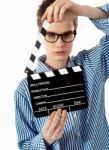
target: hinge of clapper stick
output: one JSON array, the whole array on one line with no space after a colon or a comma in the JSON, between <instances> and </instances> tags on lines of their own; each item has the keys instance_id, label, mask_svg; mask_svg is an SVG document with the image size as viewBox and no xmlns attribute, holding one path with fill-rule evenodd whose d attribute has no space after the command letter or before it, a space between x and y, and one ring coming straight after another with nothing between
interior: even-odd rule
<instances>
[{"instance_id":1,"label":"hinge of clapper stick","mask_svg":"<svg viewBox=\"0 0 109 150\"><path fill-rule=\"evenodd\" d=\"M30 56L29 60L25 69L25 73L29 74L28 75L33 73L34 70L36 65L35 62L37 55L38 52L40 48L44 38L46 31L48 27L49 23L45 20L41 29L38 36L38 40L36 41L35 46Z\"/></svg>"}]
</instances>

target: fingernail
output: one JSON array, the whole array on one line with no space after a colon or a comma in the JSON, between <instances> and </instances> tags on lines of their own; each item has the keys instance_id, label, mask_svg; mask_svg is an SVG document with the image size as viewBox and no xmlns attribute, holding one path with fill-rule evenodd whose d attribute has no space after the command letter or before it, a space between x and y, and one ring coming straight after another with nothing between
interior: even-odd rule
<instances>
[{"instance_id":1,"label":"fingernail","mask_svg":"<svg viewBox=\"0 0 109 150\"><path fill-rule=\"evenodd\" d=\"M50 117L54 117L54 116L56 112L57 111L53 111L50 115Z\"/></svg>"},{"instance_id":2,"label":"fingernail","mask_svg":"<svg viewBox=\"0 0 109 150\"><path fill-rule=\"evenodd\" d=\"M51 21L52 20L48 19L48 22L51 23Z\"/></svg>"},{"instance_id":3,"label":"fingernail","mask_svg":"<svg viewBox=\"0 0 109 150\"><path fill-rule=\"evenodd\" d=\"M62 112L62 109L60 108L57 110L60 112Z\"/></svg>"}]
</instances>

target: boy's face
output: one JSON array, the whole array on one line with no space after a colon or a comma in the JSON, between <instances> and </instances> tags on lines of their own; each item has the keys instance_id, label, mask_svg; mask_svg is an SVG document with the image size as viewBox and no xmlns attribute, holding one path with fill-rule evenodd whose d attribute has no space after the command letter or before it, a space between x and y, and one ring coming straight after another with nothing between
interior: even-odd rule
<instances>
[{"instance_id":1,"label":"boy's face","mask_svg":"<svg viewBox=\"0 0 109 150\"><path fill-rule=\"evenodd\" d=\"M45 40L44 39L44 44L47 55L47 59L49 60L49 59L53 61L53 60L56 61L67 61L68 57L72 50L72 45L73 41L68 43L64 42L60 36L57 41L53 43L48 42ZM72 20L72 16L69 14L65 14L64 19L63 17L63 21L59 22L54 22L49 25L47 32L57 33L58 34L62 34L68 31L74 31L74 26Z\"/></svg>"}]
</instances>

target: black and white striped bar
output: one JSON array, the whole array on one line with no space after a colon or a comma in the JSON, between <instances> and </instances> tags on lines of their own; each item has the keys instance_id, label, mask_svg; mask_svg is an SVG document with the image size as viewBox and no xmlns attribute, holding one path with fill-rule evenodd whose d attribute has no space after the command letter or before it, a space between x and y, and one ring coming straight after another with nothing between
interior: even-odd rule
<instances>
[{"instance_id":1,"label":"black and white striped bar","mask_svg":"<svg viewBox=\"0 0 109 150\"><path fill-rule=\"evenodd\" d=\"M68 111L74 111L87 108L88 105L86 95L85 87L84 83L82 67L80 66L74 66L76 67L72 67L61 69L51 71L37 74L32 74L27 77L28 82L29 86L30 93L34 116L38 117L47 116L52 112L55 110L57 110L59 108L65 109Z\"/></svg>"},{"instance_id":2,"label":"black and white striped bar","mask_svg":"<svg viewBox=\"0 0 109 150\"><path fill-rule=\"evenodd\" d=\"M47 29L49 24L47 21L44 21L44 23L40 31L38 36L38 40L36 41L35 46L32 52L26 67L25 69L25 73L30 74L32 74L34 69L35 69L36 64L35 59L36 61L37 54L40 48L42 43Z\"/></svg>"}]
</instances>

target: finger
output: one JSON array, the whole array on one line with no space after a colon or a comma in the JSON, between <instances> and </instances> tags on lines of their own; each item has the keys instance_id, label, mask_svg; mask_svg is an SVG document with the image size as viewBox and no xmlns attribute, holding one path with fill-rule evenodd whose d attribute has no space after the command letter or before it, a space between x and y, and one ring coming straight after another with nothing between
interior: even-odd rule
<instances>
[{"instance_id":1,"label":"finger","mask_svg":"<svg viewBox=\"0 0 109 150\"><path fill-rule=\"evenodd\" d=\"M63 5L60 10L59 15L59 21L61 21L62 20L65 13L66 9L65 5Z\"/></svg>"},{"instance_id":2,"label":"finger","mask_svg":"<svg viewBox=\"0 0 109 150\"><path fill-rule=\"evenodd\" d=\"M59 122L58 126L57 126L55 131L52 137L52 138L57 139L55 138L59 139L62 135L63 129L64 128L67 117L67 111L65 110L63 110L60 122Z\"/></svg>"},{"instance_id":3,"label":"finger","mask_svg":"<svg viewBox=\"0 0 109 150\"><path fill-rule=\"evenodd\" d=\"M47 8L46 10L42 17L41 18L42 22L43 21L48 18L47 17L48 10Z\"/></svg>"},{"instance_id":4,"label":"finger","mask_svg":"<svg viewBox=\"0 0 109 150\"><path fill-rule=\"evenodd\" d=\"M54 21L58 21L58 17L60 9L58 6L55 6L53 18L54 18Z\"/></svg>"},{"instance_id":5,"label":"finger","mask_svg":"<svg viewBox=\"0 0 109 150\"><path fill-rule=\"evenodd\" d=\"M45 13L43 15L41 18L42 21L44 21L46 19L48 20L48 16L51 16L52 15L53 16L53 14L52 12L51 9L53 10L54 8L53 9L55 2L50 5L48 8L46 9ZM51 14L52 13L52 14ZM51 18L51 17L50 17Z\"/></svg>"},{"instance_id":6,"label":"finger","mask_svg":"<svg viewBox=\"0 0 109 150\"><path fill-rule=\"evenodd\" d=\"M71 6L71 2L65 3L64 1L63 5L60 10L59 17L59 21L61 21L63 19L64 15L67 10L70 10Z\"/></svg>"},{"instance_id":7,"label":"finger","mask_svg":"<svg viewBox=\"0 0 109 150\"><path fill-rule=\"evenodd\" d=\"M63 131L63 129L58 135L56 140L58 140L62 137ZM53 136L52 138L54 138Z\"/></svg>"},{"instance_id":8,"label":"finger","mask_svg":"<svg viewBox=\"0 0 109 150\"><path fill-rule=\"evenodd\" d=\"M67 117L67 112L68 111L64 110L62 112L61 121L60 119L60 124L64 125L66 121Z\"/></svg>"},{"instance_id":9,"label":"finger","mask_svg":"<svg viewBox=\"0 0 109 150\"><path fill-rule=\"evenodd\" d=\"M54 3L51 4L50 6L47 8L41 19L43 22L46 18L49 22L52 22L48 20L48 18L50 14L50 20L52 19L54 21L54 19L52 19L52 17L55 18L55 16L57 16L58 13L61 7L65 2L63 2L63 0L61 1L60 0L56 0ZM55 16L54 16L54 11L53 12L51 12L51 9L54 9L55 10ZM53 13L51 14L51 13ZM55 8L56 7L56 8Z\"/></svg>"},{"instance_id":10,"label":"finger","mask_svg":"<svg viewBox=\"0 0 109 150\"><path fill-rule=\"evenodd\" d=\"M55 8L54 9L54 16L53 14L54 21L58 21L60 10L63 5L64 5L63 1L59 1L58 3L54 3Z\"/></svg>"},{"instance_id":11,"label":"finger","mask_svg":"<svg viewBox=\"0 0 109 150\"><path fill-rule=\"evenodd\" d=\"M59 122L60 122L62 110L60 109L58 109L54 117L51 125L48 131L49 135L51 135L52 136L55 129Z\"/></svg>"},{"instance_id":12,"label":"finger","mask_svg":"<svg viewBox=\"0 0 109 150\"><path fill-rule=\"evenodd\" d=\"M47 18L48 22L50 23L52 21L54 10L54 6L52 5L50 5L48 9Z\"/></svg>"},{"instance_id":13,"label":"finger","mask_svg":"<svg viewBox=\"0 0 109 150\"><path fill-rule=\"evenodd\" d=\"M43 133L45 131L46 132L49 128L50 127L52 122L56 112L55 110L54 113L53 111L49 117L48 117L47 121L44 125L43 128Z\"/></svg>"}]
</instances>

